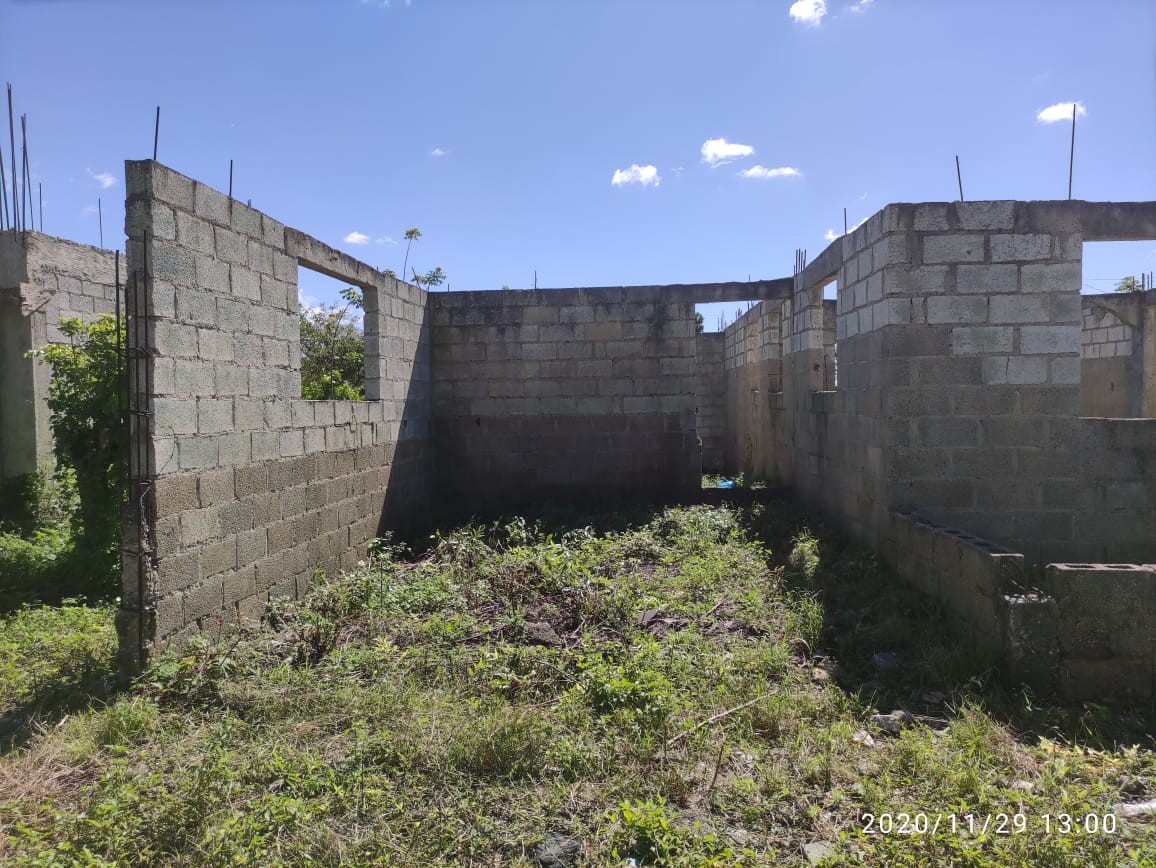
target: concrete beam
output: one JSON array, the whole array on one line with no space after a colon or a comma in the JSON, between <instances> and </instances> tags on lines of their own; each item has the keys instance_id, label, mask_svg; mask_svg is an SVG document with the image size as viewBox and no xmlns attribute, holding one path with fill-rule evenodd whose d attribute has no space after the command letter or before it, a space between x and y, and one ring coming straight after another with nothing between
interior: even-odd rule
<instances>
[{"instance_id":1,"label":"concrete beam","mask_svg":"<svg viewBox=\"0 0 1156 868\"><path fill-rule=\"evenodd\" d=\"M431 295L435 299L453 299L478 306L531 305L616 304L625 302L648 303L706 303L790 298L793 290L793 281L790 277L745 282L737 281L716 283L639 286L609 286L526 290L436 292Z\"/></svg>"},{"instance_id":2,"label":"concrete beam","mask_svg":"<svg viewBox=\"0 0 1156 868\"><path fill-rule=\"evenodd\" d=\"M1016 204L1015 219L1015 231L1020 233L1073 231L1081 233L1085 242L1107 241L1156 240L1156 201L1136 202L1095 202L1062 200L1021 202Z\"/></svg>"}]
</instances>

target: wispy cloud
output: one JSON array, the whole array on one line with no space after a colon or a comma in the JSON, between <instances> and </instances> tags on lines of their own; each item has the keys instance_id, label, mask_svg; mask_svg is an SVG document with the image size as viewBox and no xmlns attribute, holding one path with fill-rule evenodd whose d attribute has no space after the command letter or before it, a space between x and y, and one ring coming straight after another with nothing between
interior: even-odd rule
<instances>
[{"instance_id":1,"label":"wispy cloud","mask_svg":"<svg viewBox=\"0 0 1156 868\"><path fill-rule=\"evenodd\" d=\"M801 173L797 168L791 167L782 167L770 168L759 165L757 165L748 169L740 170L739 175L746 178L761 179L767 179L787 177L800 177Z\"/></svg>"},{"instance_id":2,"label":"wispy cloud","mask_svg":"<svg viewBox=\"0 0 1156 868\"><path fill-rule=\"evenodd\" d=\"M843 236L844 233L837 233L832 229L828 229L824 235L825 240L831 242ZM845 234L849 234L857 229L865 223L869 217L865 217L857 223L850 227Z\"/></svg>"},{"instance_id":3,"label":"wispy cloud","mask_svg":"<svg viewBox=\"0 0 1156 868\"><path fill-rule=\"evenodd\" d=\"M86 172L91 178L97 182L101 189L108 189L117 183L117 178L110 173L106 172L95 173L90 169L86 168Z\"/></svg>"},{"instance_id":4,"label":"wispy cloud","mask_svg":"<svg viewBox=\"0 0 1156 868\"><path fill-rule=\"evenodd\" d=\"M344 237L343 241L349 244L362 245L370 242L370 237L363 233L356 231L352 231Z\"/></svg>"},{"instance_id":5,"label":"wispy cloud","mask_svg":"<svg viewBox=\"0 0 1156 868\"><path fill-rule=\"evenodd\" d=\"M444 150L439 147L436 147L430 151L429 155L433 157L438 158L445 156L449 152Z\"/></svg>"},{"instance_id":6,"label":"wispy cloud","mask_svg":"<svg viewBox=\"0 0 1156 868\"><path fill-rule=\"evenodd\" d=\"M397 244L398 242L390 236L382 236L374 239L374 244Z\"/></svg>"},{"instance_id":7,"label":"wispy cloud","mask_svg":"<svg viewBox=\"0 0 1156 868\"><path fill-rule=\"evenodd\" d=\"M615 171L611 181L611 185L618 186L637 183L643 186L658 186L661 180L654 165L641 166L633 163L627 170L619 169Z\"/></svg>"},{"instance_id":8,"label":"wispy cloud","mask_svg":"<svg viewBox=\"0 0 1156 868\"><path fill-rule=\"evenodd\" d=\"M681 177L685 170L685 168L681 166L671 168L672 173L677 177Z\"/></svg>"},{"instance_id":9,"label":"wispy cloud","mask_svg":"<svg viewBox=\"0 0 1156 868\"><path fill-rule=\"evenodd\" d=\"M754 148L748 145L728 142L724 137L715 139L708 139L701 147L702 161L713 167L727 163L737 158L749 156L754 153Z\"/></svg>"},{"instance_id":10,"label":"wispy cloud","mask_svg":"<svg viewBox=\"0 0 1156 868\"><path fill-rule=\"evenodd\" d=\"M1082 117L1086 115L1086 108L1080 100L1075 102L1063 102L1057 103L1040 110L1037 115L1037 121L1044 123L1054 123L1072 120L1074 105L1077 117Z\"/></svg>"},{"instance_id":11,"label":"wispy cloud","mask_svg":"<svg viewBox=\"0 0 1156 868\"><path fill-rule=\"evenodd\" d=\"M822 19L827 13L826 0L797 0L789 7L789 15L796 21L809 26L819 26Z\"/></svg>"},{"instance_id":12,"label":"wispy cloud","mask_svg":"<svg viewBox=\"0 0 1156 868\"><path fill-rule=\"evenodd\" d=\"M856 0L849 8L852 13L861 13L866 11L873 6L875 0Z\"/></svg>"}]
</instances>

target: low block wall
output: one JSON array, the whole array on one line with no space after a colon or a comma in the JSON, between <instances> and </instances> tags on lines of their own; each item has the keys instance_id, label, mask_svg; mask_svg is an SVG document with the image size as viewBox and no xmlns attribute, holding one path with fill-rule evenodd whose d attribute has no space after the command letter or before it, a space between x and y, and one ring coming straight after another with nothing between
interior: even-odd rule
<instances>
[{"instance_id":1,"label":"low block wall","mask_svg":"<svg viewBox=\"0 0 1156 868\"><path fill-rule=\"evenodd\" d=\"M434 427L438 453L438 495L448 508L488 510L508 504L548 498L662 497L699 488L702 467L696 429L696 345L693 303L666 300L662 287L442 293L432 295Z\"/></svg>"},{"instance_id":2,"label":"low block wall","mask_svg":"<svg viewBox=\"0 0 1156 868\"><path fill-rule=\"evenodd\" d=\"M1060 659L1060 685L1065 695L1082 697L1149 699L1156 696L1156 574L1156 565L1102 564L1054 564L1047 567L1044 588L1057 603L1057 631Z\"/></svg>"}]
</instances>

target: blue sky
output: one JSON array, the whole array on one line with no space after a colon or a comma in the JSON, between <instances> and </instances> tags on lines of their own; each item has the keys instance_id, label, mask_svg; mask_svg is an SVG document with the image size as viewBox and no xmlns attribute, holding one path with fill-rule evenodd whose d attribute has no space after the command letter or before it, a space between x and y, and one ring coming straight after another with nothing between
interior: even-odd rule
<instances>
[{"instance_id":1,"label":"blue sky","mask_svg":"<svg viewBox=\"0 0 1156 868\"><path fill-rule=\"evenodd\" d=\"M27 112L33 179L44 187L45 230L77 241L97 242L96 199L102 197L106 246L119 242L123 228L123 160L151 156L155 105L162 105L159 160L223 190L235 160L235 196L375 265L401 271L407 227L424 232L409 259L420 272L442 266L451 289L519 288L560 286L717 281L790 275L796 246L815 256L842 227L844 206L851 226L889 202L956 199L955 154L960 154L966 198L1066 198L1070 124L1040 121L1041 111L1078 100L1074 196L1093 200L1156 200L1156 3L1146 0L831 0L554 2L454 0L284 2L0 0L0 78L14 83L18 113ZM1086 288L1108 289L1122 275L1156 270L1156 243L1089 246L1085 267ZM329 289L310 281L305 289L324 300Z\"/></svg>"}]
</instances>

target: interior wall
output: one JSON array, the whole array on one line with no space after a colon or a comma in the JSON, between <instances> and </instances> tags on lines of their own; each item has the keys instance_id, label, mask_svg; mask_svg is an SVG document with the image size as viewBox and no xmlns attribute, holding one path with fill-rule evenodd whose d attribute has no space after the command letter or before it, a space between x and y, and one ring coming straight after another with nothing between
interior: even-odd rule
<instances>
[{"instance_id":1,"label":"interior wall","mask_svg":"<svg viewBox=\"0 0 1156 868\"><path fill-rule=\"evenodd\" d=\"M696 348L694 306L692 302L665 300L661 287L441 293L432 294L434 425L438 454L438 492L447 509L489 510L512 503L553 498L660 497L698 489L701 478L701 461L696 429Z\"/></svg>"}]
</instances>

